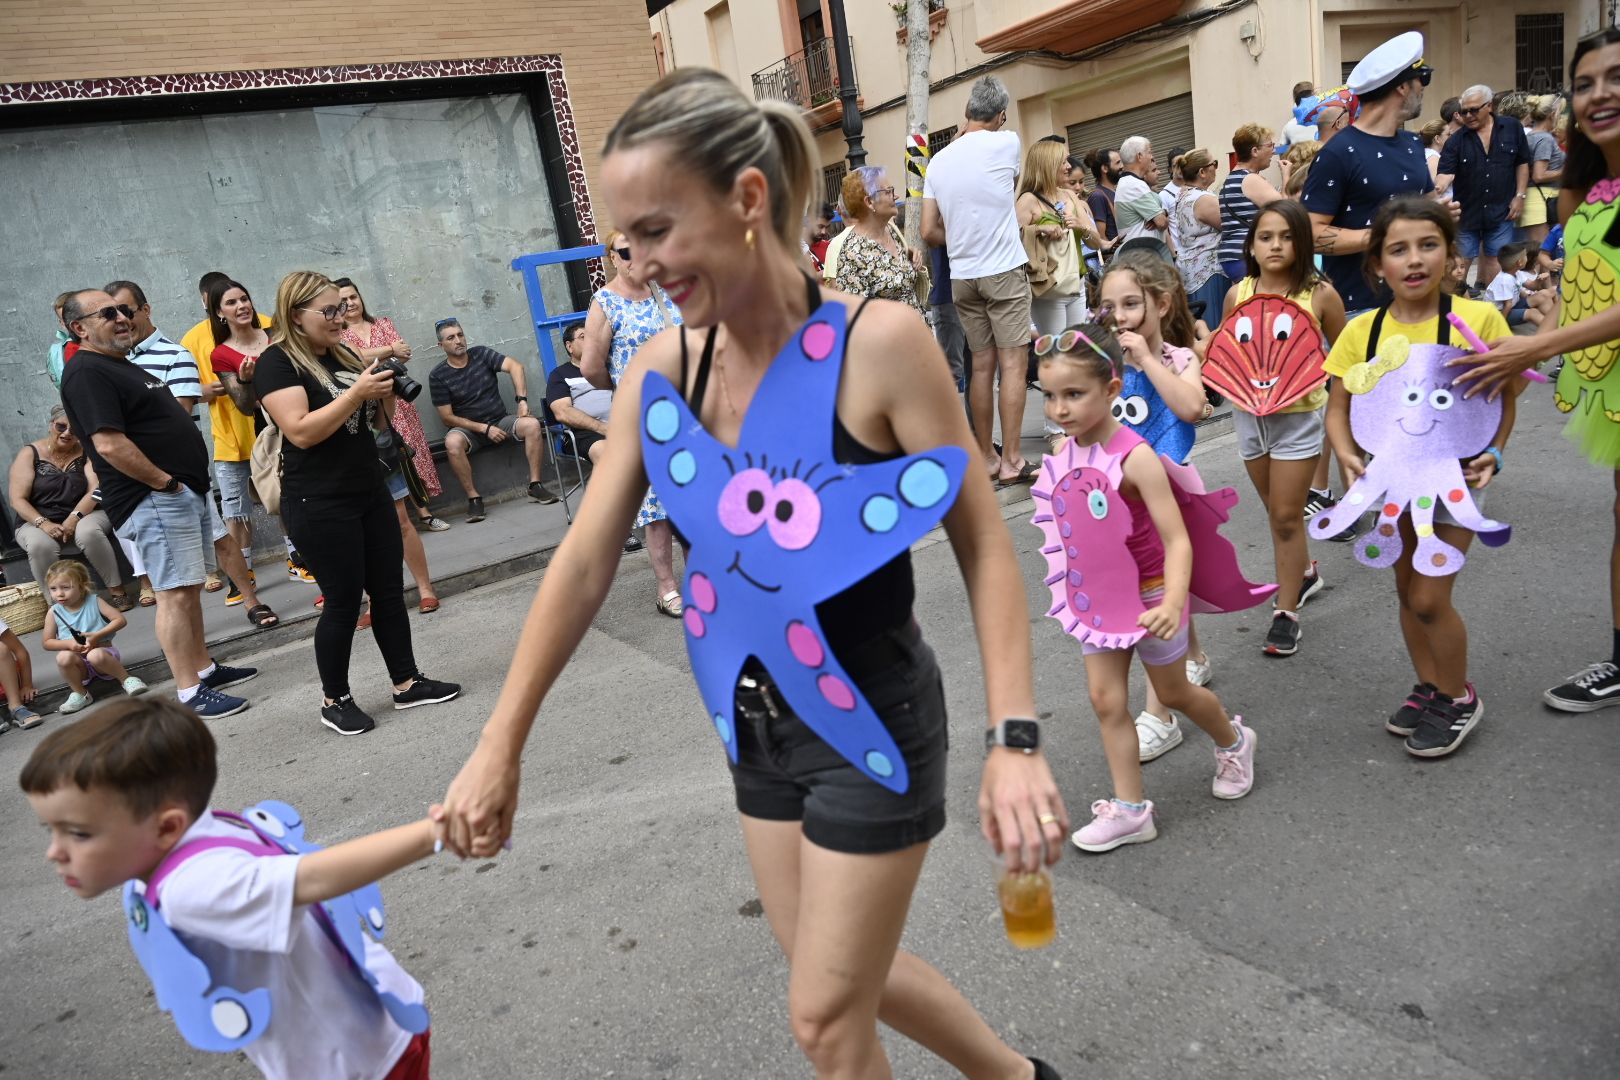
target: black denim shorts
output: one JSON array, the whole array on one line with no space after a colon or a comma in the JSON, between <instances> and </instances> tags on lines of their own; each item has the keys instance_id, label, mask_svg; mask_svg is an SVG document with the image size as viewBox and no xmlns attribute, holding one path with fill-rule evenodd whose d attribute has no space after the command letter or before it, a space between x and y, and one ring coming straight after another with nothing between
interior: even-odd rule
<instances>
[{"instance_id":1,"label":"black denim shorts","mask_svg":"<svg viewBox=\"0 0 1620 1080\"><path fill-rule=\"evenodd\" d=\"M738 810L746 816L773 821L802 821L805 838L825 849L854 854L875 854L900 850L933 839L944 827L948 731L942 681L935 657L913 621L879 635L839 657L846 670L886 727L905 760L909 776L908 791L898 795L866 776L825 743L790 709L765 670L751 661L739 681L735 698L739 761L731 766Z\"/></svg>"}]
</instances>

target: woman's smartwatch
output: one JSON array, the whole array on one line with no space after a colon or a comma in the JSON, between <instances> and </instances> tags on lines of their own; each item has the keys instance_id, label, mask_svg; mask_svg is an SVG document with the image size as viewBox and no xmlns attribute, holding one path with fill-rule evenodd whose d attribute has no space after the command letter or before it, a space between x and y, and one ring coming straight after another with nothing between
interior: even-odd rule
<instances>
[{"instance_id":1,"label":"woman's smartwatch","mask_svg":"<svg viewBox=\"0 0 1620 1080\"><path fill-rule=\"evenodd\" d=\"M994 727L985 731L986 752L998 746L1019 750L1031 755L1040 749L1040 724L1035 719L1021 718L1009 718L1003 720Z\"/></svg>"}]
</instances>

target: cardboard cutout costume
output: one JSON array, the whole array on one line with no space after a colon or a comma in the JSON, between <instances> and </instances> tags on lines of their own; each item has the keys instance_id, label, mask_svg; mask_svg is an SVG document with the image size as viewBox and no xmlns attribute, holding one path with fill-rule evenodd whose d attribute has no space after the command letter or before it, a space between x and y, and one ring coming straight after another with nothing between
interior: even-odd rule
<instances>
[{"instance_id":1,"label":"cardboard cutout costume","mask_svg":"<svg viewBox=\"0 0 1620 1080\"><path fill-rule=\"evenodd\" d=\"M1620 178L1608 178L1593 185L1566 224L1564 238L1566 259L1561 280L1560 327L1588 318L1620 302ZM1620 469L1620 364L1620 341L1609 341L1566 353L1566 362L1555 387L1555 404L1559 411L1572 414L1565 433L1577 442L1595 464Z\"/></svg>"},{"instance_id":2,"label":"cardboard cutout costume","mask_svg":"<svg viewBox=\"0 0 1620 1080\"><path fill-rule=\"evenodd\" d=\"M1178 463L1184 461L1195 443L1196 432L1193 425L1177 416L1163 399L1146 372L1138 368L1126 366L1121 377L1121 392L1111 405L1112 417L1146 440L1159 453Z\"/></svg>"},{"instance_id":3,"label":"cardboard cutout costume","mask_svg":"<svg viewBox=\"0 0 1620 1080\"><path fill-rule=\"evenodd\" d=\"M122 896L131 947L153 985L158 1007L171 1013L184 1039L195 1048L212 1052L233 1052L259 1039L271 1022L273 1003L263 987L244 990L221 984L160 914L162 882L187 859L221 847L237 848L263 857L319 851L321 847L304 839L303 823L294 809L283 802L265 801L237 815L215 810L215 817L243 825L241 838L212 836L189 841L169 854L147 882L127 881ZM367 968L363 932L380 941L384 923L380 888L373 882L346 895L308 907L307 913L345 954L348 966L369 985L394 1022L411 1034L428 1030L428 1010L380 989L376 976Z\"/></svg>"},{"instance_id":4,"label":"cardboard cutout costume","mask_svg":"<svg viewBox=\"0 0 1620 1080\"><path fill-rule=\"evenodd\" d=\"M1068 438L1054 455L1044 456L1041 474L1030 492L1041 503L1031 520L1045 535L1047 543L1042 549L1051 572L1045 580L1055 603L1047 613L1081 643L1107 649L1129 648L1147 634L1136 622L1146 609L1140 597L1140 573L1125 543L1133 528L1133 513L1120 493L1124 459L1145 440L1126 429L1109 442L1118 452L1094 444L1082 450ZM1233 487L1209 493L1195 469L1161 456L1193 548L1193 571L1189 589L1188 613L1233 612L1256 606L1276 592L1276 584L1256 585L1244 579L1233 545L1218 532L1239 499Z\"/></svg>"},{"instance_id":5,"label":"cardboard cutout costume","mask_svg":"<svg viewBox=\"0 0 1620 1080\"><path fill-rule=\"evenodd\" d=\"M736 448L727 447L709 434L668 379L650 371L643 382L641 428L645 471L678 529L691 543L683 592L686 639L693 672L713 724L733 762L739 759L733 703L739 674L750 655L765 665L787 703L812 730L862 773L897 794L910 786L905 761L887 730L833 655L819 624L815 606L853 585L900 554L938 522L958 494L969 459L963 449L949 446L876 464L855 465L836 462L833 450L835 407L844 355L847 312L842 302L822 303L774 359L747 409Z\"/></svg>"},{"instance_id":6,"label":"cardboard cutout costume","mask_svg":"<svg viewBox=\"0 0 1620 1080\"><path fill-rule=\"evenodd\" d=\"M1290 299L1274 295L1256 294L1235 307L1213 336L1201 372L1203 381L1229 399L1234 406L1253 416L1268 416L1296 403L1325 384L1326 345L1312 313Z\"/></svg>"},{"instance_id":7,"label":"cardboard cutout costume","mask_svg":"<svg viewBox=\"0 0 1620 1080\"><path fill-rule=\"evenodd\" d=\"M1443 345L1413 345L1402 335L1383 337L1374 360L1351 366L1343 381L1351 395L1350 427L1357 443L1374 457L1337 505L1311 518L1310 532L1328 538L1350 527L1369 509L1380 512L1372 529L1354 540L1356 558L1368 567L1387 568L1399 559L1404 549L1398 518L1409 509L1418 546L1411 563L1415 571L1432 577L1457 573L1465 562L1463 552L1435 536L1434 513L1441 505L1459 525L1475 532L1486 546L1501 546L1510 540L1511 526L1483 516L1463 475L1462 461L1476 457L1490 445L1500 423L1502 403L1482 395L1466 399L1453 389L1446 363L1468 353Z\"/></svg>"}]
</instances>

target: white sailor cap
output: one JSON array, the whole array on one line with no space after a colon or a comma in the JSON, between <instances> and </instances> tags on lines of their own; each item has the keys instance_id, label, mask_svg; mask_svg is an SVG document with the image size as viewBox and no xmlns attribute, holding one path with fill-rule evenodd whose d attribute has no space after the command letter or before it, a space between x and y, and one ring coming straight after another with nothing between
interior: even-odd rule
<instances>
[{"instance_id":1,"label":"white sailor cap","mask_svg":"<svg viewBox=\"0 0 1620 1080\"><path fill-rule=\"evenodd\" d=\"M1353 69L1348 80L1348 88L1359 97L1380 89L1398 81L1420 76L1426 86L1434 70L1423 62L1424 38L1420 32L1409 31L1384 42L1369 52Z\"/></svg>"}]
</instances>

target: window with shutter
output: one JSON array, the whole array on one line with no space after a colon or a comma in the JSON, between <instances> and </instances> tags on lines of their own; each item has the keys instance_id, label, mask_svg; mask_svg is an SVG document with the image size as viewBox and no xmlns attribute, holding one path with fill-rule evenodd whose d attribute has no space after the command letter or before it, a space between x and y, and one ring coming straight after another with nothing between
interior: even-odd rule
<instances>
[{"instance_id":1,"label":"window with shutter","mask_svg":"<svg viewBox=\"0 0 1620 1080\"><path fill-rule=\"evenodd\" d=\"M1094 149L1106 147L1117 151L1126 138L1137 135L1148 137L1159 165L1161 187L1169 178L1169 150L1178 147L1190 149L1195 147L1192 98L1190 93L1167 98L1157 102L1072 125L1066 131L1071 155L1082 158ZM1088 190L1095 178L1088 172ZM1210 147L1212 152L1219 154L1218 148Z\"/></svg>"}]
</instances>

